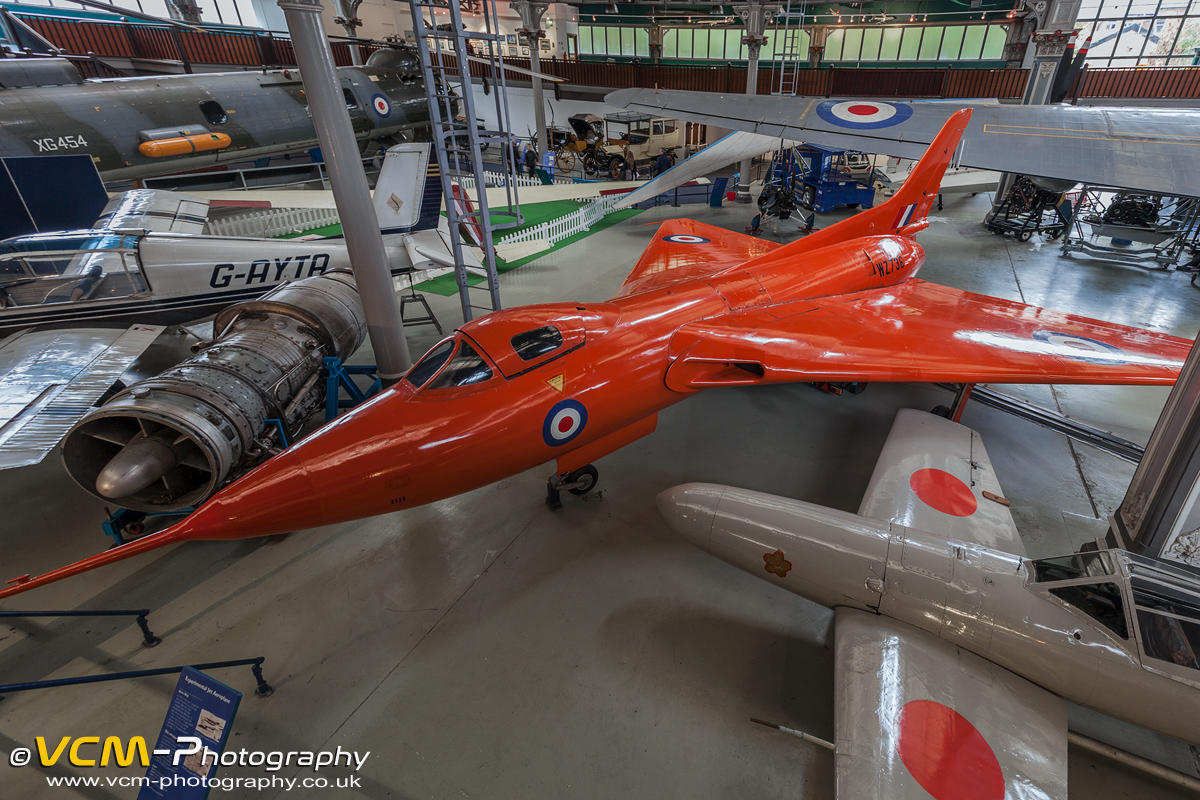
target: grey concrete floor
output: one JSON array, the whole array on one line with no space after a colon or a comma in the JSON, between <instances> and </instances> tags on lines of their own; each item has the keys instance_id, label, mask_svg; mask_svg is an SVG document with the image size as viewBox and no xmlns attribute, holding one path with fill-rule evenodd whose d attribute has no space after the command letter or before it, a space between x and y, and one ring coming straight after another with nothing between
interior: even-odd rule
<instances>
[{"instance_id":1,"label":"grey concrete floor","mask_svg":"<svg viewBox=\"0 0 1200 800\"><path fill-rule=\"evenodd\" d=\"M854 510L897 409L944 404L950 395L932 386L872 385L863 395L835 397L805 386L708 391L662 413L657 433L599 461L600 491L551 513L542 502L550 464L456 498L413 510L264 541L191 543L139 557L20 597L4 608L152 608L151 625L165 640L155 649L142 649L137 628L123 621L61 619L0 624L0 683L263 655L273 697L256 698L247 668L213 673L245 694L230 740L232 749L371 751L358 790L235 792L232 796L695 798L780 797L826 800L833 797L833 763L829 752L750 722L755 716L828 737L832 735L830 612L729 567L670 534L653 509L657 492L687 480L724 482ZM1200 295L1181 274L1123 268L988 234L980 225L988 197L952 199L920 239L929 252L924 279L1190 337L1200 328ZM1132 473L1131 465L985 407L972 405L963 420L982 433L1031 555L1062 554L1101 534ZM118 776L141 770L9 767L6 754L40 736L157 736L176 678L170 677L14 694L0 701L0 797L133 798L134 788L48 789L46 774ZM104 549L102 504L77 489L52 457L36 468L3 474L0 577L44 571ZM750 220L748 207L654 209L503 276L505 305L567 299L590 301L610 298L662 219L685 215L740 231ZM1157 388L1009 387L1014 393L1145 443L1168 392ZM1071 798L1171 798L1185 795L1071 748ZM1073 709L1073 726L1121 738L1129 747L1196 774L1193 749ZM431 297L437 315L450 326L458 322L457 299ZM415 355L437 340L431 327L410 332ZM168 362L185 342L167 340L147 357ZM261 769L233 766L220 776L262 777Z\"/></svg>"}]
</instances>

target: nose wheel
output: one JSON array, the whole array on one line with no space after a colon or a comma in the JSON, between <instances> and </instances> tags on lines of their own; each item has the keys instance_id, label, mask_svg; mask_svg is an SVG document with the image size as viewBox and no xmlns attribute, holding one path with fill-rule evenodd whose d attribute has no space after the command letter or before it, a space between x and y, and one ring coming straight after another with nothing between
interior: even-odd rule
<instances>
[{"instance_id":1,"label":"nose wheel","mask_svg":"<svg viewBox=\"0 0 1200 800\"><path fill-rule=\"evenodd\" d=\"M585 495L593 489L598 481L598 471L593 465L589 464L581 468L566 474L552 476L548 481L546 503L551 510L558 510L562 508L560 491L564 489L575 495Z\"/></svg>"}]
</instances>

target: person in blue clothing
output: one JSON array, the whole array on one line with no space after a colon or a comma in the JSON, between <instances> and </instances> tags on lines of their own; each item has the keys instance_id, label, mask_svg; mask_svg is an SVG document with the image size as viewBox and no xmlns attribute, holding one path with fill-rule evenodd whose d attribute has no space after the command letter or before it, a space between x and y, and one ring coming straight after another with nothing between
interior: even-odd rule
<instances>
[{"instance_id":1,"label":"person in blue clothing","mask_svg":"<svg viewBox=\"0 0 1200 800\"><path fill-rule=\"evenodd\" d=\"M660 153L655 162L655 176L661 175L673 166L673 162L667 150L663 149Z\"/></svg>"}]
</instances>

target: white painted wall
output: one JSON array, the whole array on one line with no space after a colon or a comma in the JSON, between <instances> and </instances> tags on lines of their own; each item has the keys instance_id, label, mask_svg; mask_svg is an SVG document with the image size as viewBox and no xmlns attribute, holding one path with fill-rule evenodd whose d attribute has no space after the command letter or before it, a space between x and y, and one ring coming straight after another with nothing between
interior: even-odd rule
<instances>
[{"instance_id":1,"label":"white painted wall","mask_svg":"<svg viewBox=\"0 0 1200 800\"><path fill-rule=\"evenodd\" d=\"M601 102L567 100L555 101L548 83L543 95L546 105L546 123L550 126L552 118L555 126L569 130L568 117L578 113L590 113L602 116L625 111ZM533 97L532 89L508 87L508 109L512 119L511 132L522 138L528 138L531 132L535 131ZM482 85L474 84L474 99L477 115L483 118L488 129L495 130L497 125L493 95L483 95Z\"/></svg>"}]
</instances>

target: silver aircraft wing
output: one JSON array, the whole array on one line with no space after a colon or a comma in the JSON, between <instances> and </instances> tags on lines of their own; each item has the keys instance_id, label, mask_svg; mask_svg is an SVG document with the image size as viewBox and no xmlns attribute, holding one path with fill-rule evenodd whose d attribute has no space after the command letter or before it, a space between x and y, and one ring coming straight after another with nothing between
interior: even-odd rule
<instances>
[{"instance_id":1,"label":"silver aircraft wing","mask_svg":"<svg viewBox=\"0 0 1200 800\"><path fill-rule=\"evenodd\" d=\"M859 515L916 529L953 539L980 544L1004 552L1024 557L1025 549L980 436L976 431L942 417L915 409L901 409L897 414L858 510Z\"/></svg>"},{"instance_id":2,"label":"silver aircraft wing","mask_svg":"<svg viewBox=\"0 0 1200 800\"><path fill-rule=\"evenodd\" d=\"M927 800L931 798L968 797L1022 800L1067 800L1067 702L1003 668L920 629L889 618L843 607L834 610L836 793L837 800Z\"/></svg>"},{"instance_id":3,"label":"silver aircraft wing","mask_svg":"<svg viewBox=\"0 0 1200 800\"><path fill-rule=\"evenodd\" d=\"M779 139L742 131L736 131L729 134L682 161L623 197L615 204L615 208L628 208L690 181L708 175L713 171L746 158L753 158L780 148L795 146L797 142Z\"/></svg>"},{"instance_id":4,"label":"silver aircraft wing","mask_svg":"<svg viewBox=\"0 0 1200 800\"><path fill-rule=\"evenodd\" d=\"M189 195L165 190L135 189L123 193L111 199L96 222L96 228L103 230L125 230L138 229L151 232L197 234L204 234L209 211L209 201Z\"/></svg>"},{"instance_id":5,"label":"silver aircraft wing","mask_svg":"<svg viewBox=\"0 0 1200 800\"><path fill-rule=\"evenodd\" d=\"M673 90L623 89L606 95L610 105L782 139L918 159L952 113L968 105L975 110L963 137L958 161L959 165L1175 196L1200 197L1200 141L1194 109L973 104L968 101L911 102L806 97L754 96Z\"/></svg>"},{"instance_id":6,"label":"silver aircraft wing","mask_svg":"<svg viewBox=\"0 0 1200 800\"><path fill-rule=\"evenodd\" d=\"M0 469L32 465L40 462L79 418L83 416L163 330L162 326L134 325L126 330L102 329L75 329L55 331L20 331L0 341Z\"/></svg>"}]
</instances>

